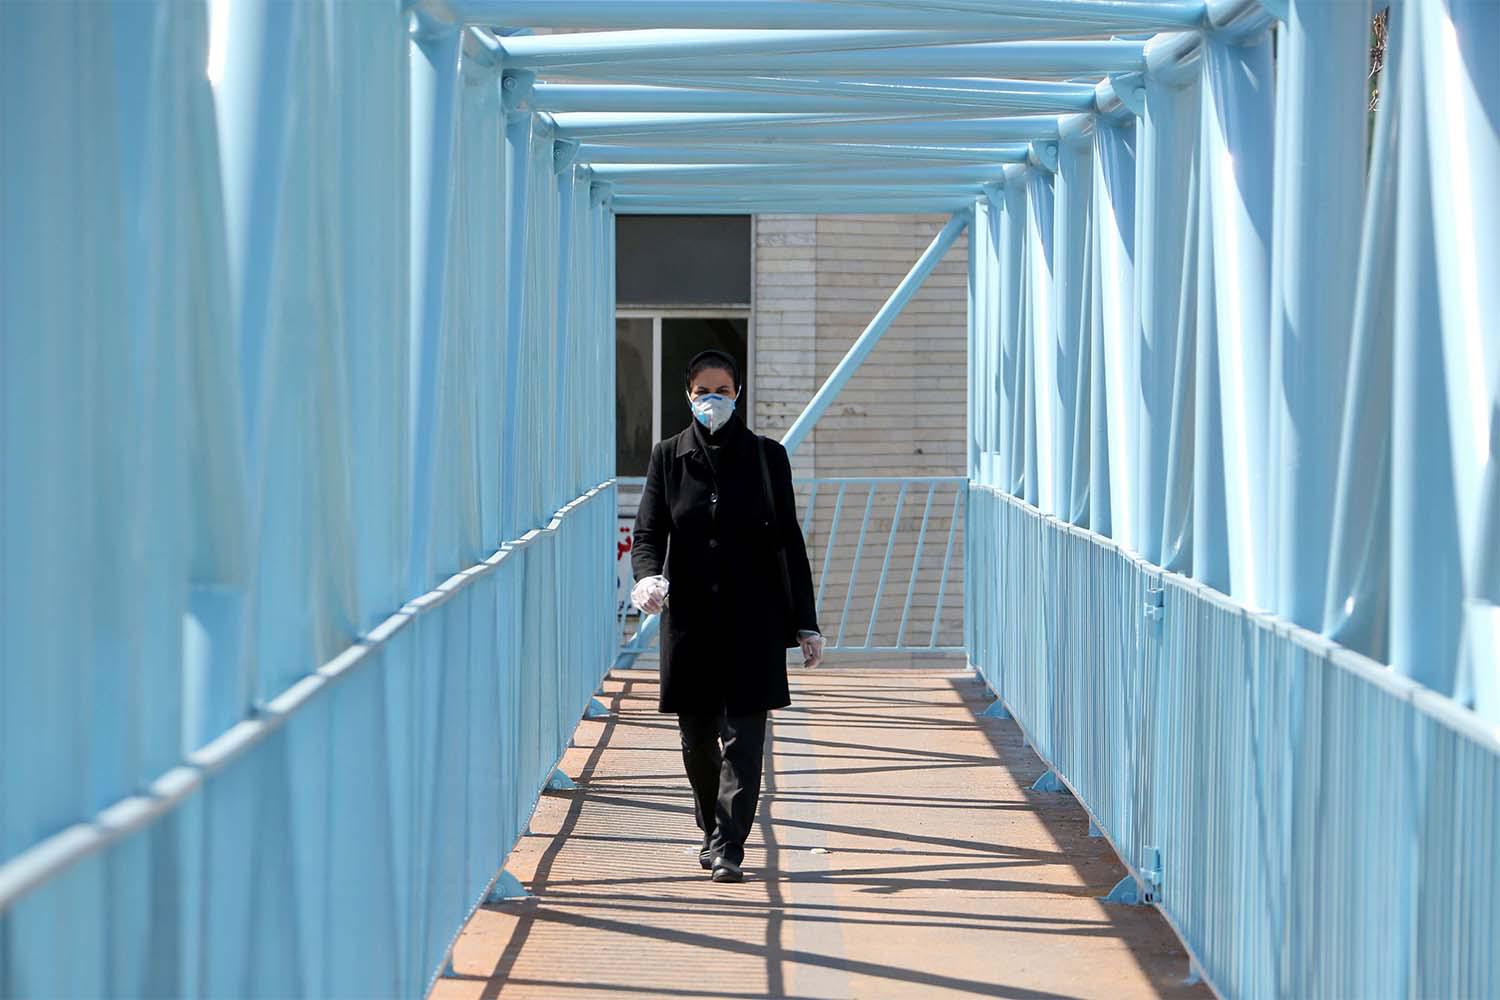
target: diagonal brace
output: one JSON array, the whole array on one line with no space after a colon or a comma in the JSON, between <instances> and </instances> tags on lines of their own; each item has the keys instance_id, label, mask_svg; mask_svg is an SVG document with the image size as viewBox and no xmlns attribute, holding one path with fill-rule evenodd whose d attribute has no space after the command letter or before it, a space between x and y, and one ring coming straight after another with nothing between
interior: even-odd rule
<instances>
[{"instance_id":1,"label":"diagonal brace","mask_svg":"<svg viewBox=\"0 0 1500 1000\"><path fill-rule=\"evenodd\" d=\"M795 451L844 387L871 353L881 338L967 226L972 216L972 211L967 209L954 214L934 238L822 385L783 437L782 443L789 454Z\"/></svg>"}]
</instances>

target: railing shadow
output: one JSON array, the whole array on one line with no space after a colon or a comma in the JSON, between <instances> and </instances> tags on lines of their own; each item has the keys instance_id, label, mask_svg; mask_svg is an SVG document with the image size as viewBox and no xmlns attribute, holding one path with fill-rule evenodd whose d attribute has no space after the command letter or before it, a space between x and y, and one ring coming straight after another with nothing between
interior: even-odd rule
<instances>
[{"instance_id":1,"label":"railing shadow","mask_svg":"<svg viewBox=\"0 0 1500 1000\"><path fill-rule=\"evenodd\" d=\"M964 893L1034 894L1041 900L1101 896L1125 872L1104 843L1087 837L1087 816L1067 795L1024 791L1024 801L979 802L931 790L919 776L910 781L914 794L852 790L810 791L787 786L808 775L854 778L906 771L915 774L1000 765L1024 788L1044 771L1013 722L982 718L984 688L976 679L949 674L945 677L970 717L964 728L982 733L991 753L886 745L845 735L847 719L864 717L870 729L901 725L900 712L929 687L803 692L807 715L772 721L767 736L767 765L757 829L764 855L747 885L754 893L711 891L685 896L683 890L705 884L703 874L684 862L682 869L558 865L568 844L596 843L595 856L615 858L666 844L686 853L696 846L689 795L675 753L660 745L628 747L627 753L644 753L650 766L594 775L612 739L634 729L676 730L668 719L645 721L632 712L647 709L652 682L632 676L611 699L611 708L629 707L608 721L577 777L579 786L540 855L528 887L533 900L508 906L509 931L497 960L482 976L459 977L482 987L481 998L550 990L559 995L638 993L668 997L796 997L797 977L869 977L921 996L924 990L994 996L1052 998L1072 995L909 966L894 954L888 962L808 945L806 934L874 933L892 927L1077 939L1138 938L1137 928L1155 914L1102 907L1098 918L976 911L963 905ZM694 963L742 967L747 958L762 968L758 984L728 989L718 982L698 988L658 974L645 983L626 981L638 963L626 960L619 981L611 981L611 969L635 944L646 952L665 943L692 950ZM912 809L975 810L988 817L1028 811L1040 817L1057 850L1006 842L1004 836L958 836L906 827L901 818ZM598 975L538 975L529 961L518 979L518 960L542 928L573 935L598 934L611 943L609 954L578 953L574 968L596 970ZM821 801L833 810L866 806L887 811L891 821L874 825L785 814L786 807ZM857 862L846 867L815 871L790 861L805 839L840 838L837 854ZM1206 991L1181 983L1187 960L1169 975L1159 958L1140 969L1165 995L1206 996ZM915 892L928 901L934 889L952 894L952 904L889 905L876 901ZM1078 876L1064 885L1023 875L1048 865L1068 865ZM725 923L750 918L761 924L754 933L726 931ZM831 759L837 768L804 767L802 761ZM820 886L841 893L837 901L819 896ZM600 818L622 817L619 827L600 826ZM810 722L821 727L815 735L797 731ZM580 829L590 809L596 818L589 830Z\"/></svg>"}]
</instances>

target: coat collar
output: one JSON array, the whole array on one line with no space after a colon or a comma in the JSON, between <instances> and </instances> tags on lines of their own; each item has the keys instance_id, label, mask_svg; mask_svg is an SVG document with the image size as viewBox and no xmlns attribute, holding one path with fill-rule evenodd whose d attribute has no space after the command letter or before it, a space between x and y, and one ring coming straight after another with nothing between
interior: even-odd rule
<instances>
[{"instance_id":1,"label":"coat collar","mask_svg":"<svg viewBox=\"0 0 1500 1000\"><path fill-rule=\"evenodd\" d=\"M695 424L691 423L675 437L674 455L681 457L697 452L702 458L704 452L699 443L699 436L695 429ZM750 433L740 414L736 413L731 417L730 424L723 430L720 443L729 448L733 448L743 440L744 436Z\"/></svg>"}]
</instances>

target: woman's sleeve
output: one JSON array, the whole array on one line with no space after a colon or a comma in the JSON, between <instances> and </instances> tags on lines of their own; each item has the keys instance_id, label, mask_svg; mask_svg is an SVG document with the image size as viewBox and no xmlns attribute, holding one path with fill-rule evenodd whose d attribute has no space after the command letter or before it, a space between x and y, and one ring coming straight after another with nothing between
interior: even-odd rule
<instances>
[{"instance_id":1,"label":"woman's sleeve","mask_svg":"<svg viewBox=\"0 0 1500 1000\"><path fill-rule=\"evenodd\" d=\"M797 514L795 491L793 486L789 458L782 444L773 441L768 449L774 488L777 492L776 506L781 518L780 527L790 580L794 613L798 629L821 632L817 624L816 603L807 551Z\"/></svg>"},{"instance_id":2,"label":"woman's sleeve","mask_svg":"<svg viewBox=\"0 0 1500 1000\"><path fill-rule=\"evenodd\" d=\"M650 457L646 479L634 526L632 546L632 568L635 581L662 574L667 546L672 526L670 509L665 497L664 484L664 450L660 443L654 446Z\"/></svg>"}]
</instances>

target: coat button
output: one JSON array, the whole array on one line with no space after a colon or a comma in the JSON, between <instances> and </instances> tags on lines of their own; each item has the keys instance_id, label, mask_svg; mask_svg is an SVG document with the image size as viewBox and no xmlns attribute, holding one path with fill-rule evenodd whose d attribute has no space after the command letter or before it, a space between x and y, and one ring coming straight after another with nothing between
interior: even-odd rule
<instances>
[{"instance_id":1,"label":"coat button","mask_svg":"<svg viewBox=\"0 0 1500 1000\"><path fill-rule=\"evenodd\" d=\"M712 593L716 594L719 593L720 588L718 584L716 583L711 585L710 589Z\"/></svg>"},{"instance_id":2,"label":"coat button","mask_svg":"<svg viewBox=\"0 0 1500 1000\"><path fill-rule=\"evenodd\" d=\"M711 548L717 548L719 544L717 538L710 538L707 545Z\"/></svg>"},{"instance_id":3,"label":"coat button","mask_svg":"<svg viewBox=\"0 0 1500 1000\"><path fill-rule=\"evenodd\" d=\"M717 503L718 498L716 494L711 494L710 501L712 503Z\"/></svg>"}]
</instances>

